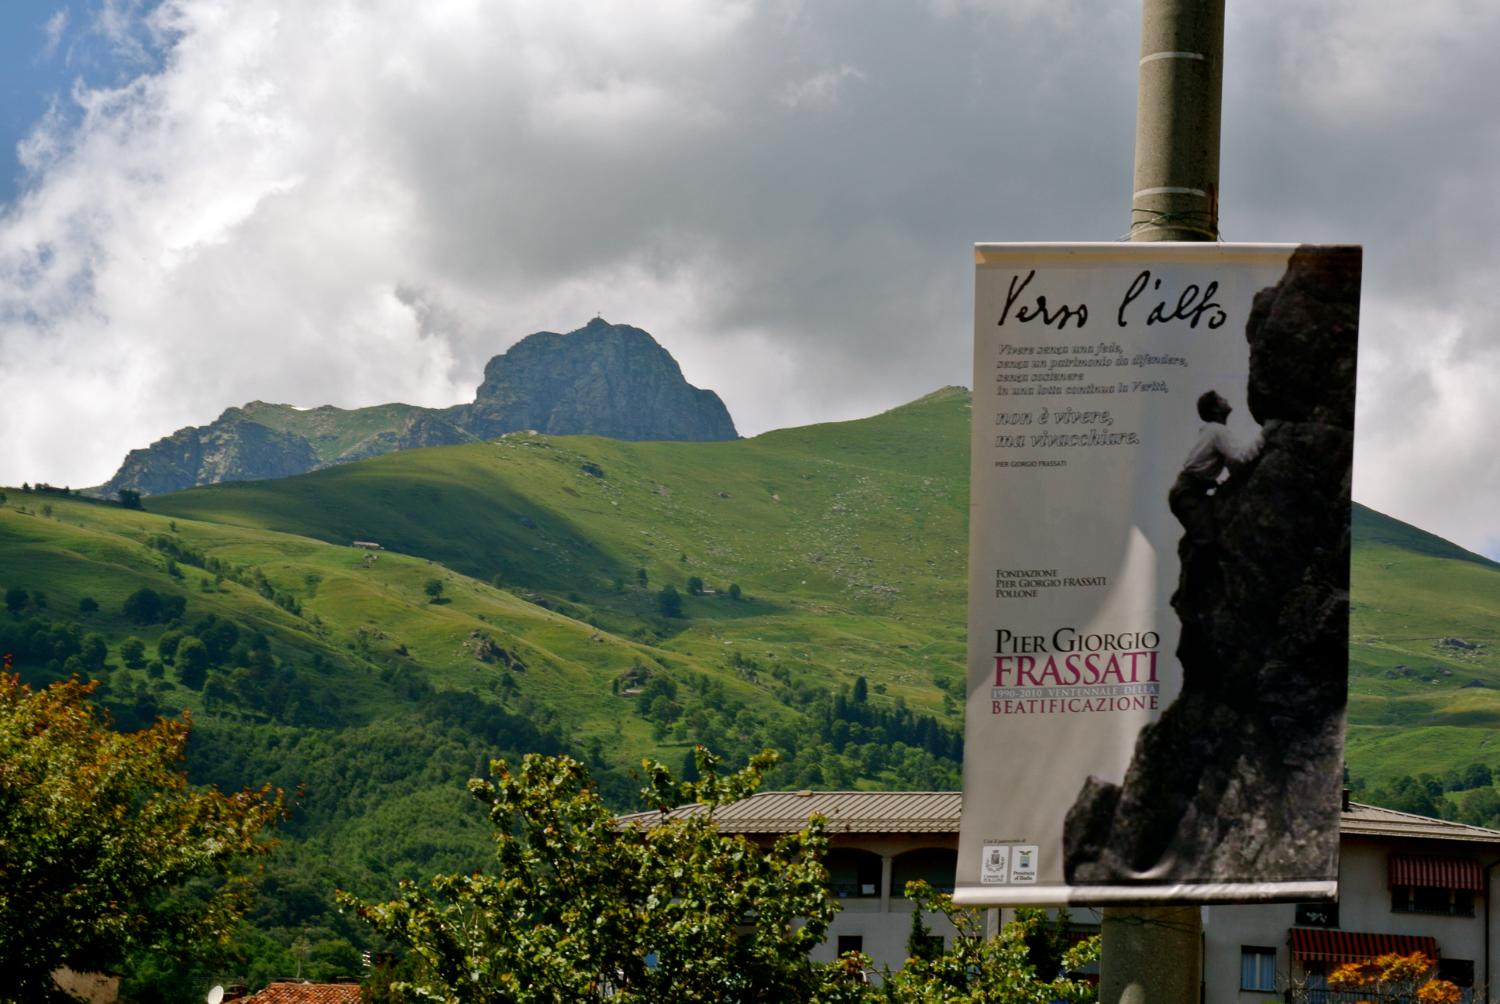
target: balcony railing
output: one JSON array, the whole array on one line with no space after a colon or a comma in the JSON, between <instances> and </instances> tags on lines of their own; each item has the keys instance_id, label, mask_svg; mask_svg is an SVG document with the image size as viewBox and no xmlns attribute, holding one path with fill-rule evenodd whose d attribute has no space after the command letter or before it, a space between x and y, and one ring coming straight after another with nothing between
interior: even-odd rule
<instances>
[{"instance_id":1,"label":"balcony railing","mask_svg":"<svg viewBox=\"0 0 1500 1004\"><path fill-rule=\"evenodd\" d=\"M1284 991L1283 998L1286 1004L1373 1004L1416 1004L1416 999L1411 995L1378 994L1369 989L1357 990L1335 990L1324 988L1292 988ZM1471 994L1468 988L1464 988L1464 1001L1470 1000Z\"/></svg>"}]
</instances>

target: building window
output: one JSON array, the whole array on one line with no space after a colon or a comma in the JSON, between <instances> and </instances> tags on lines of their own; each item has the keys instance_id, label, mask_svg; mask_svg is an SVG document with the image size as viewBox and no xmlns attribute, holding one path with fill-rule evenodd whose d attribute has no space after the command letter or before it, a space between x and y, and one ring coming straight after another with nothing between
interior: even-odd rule
<instances>
[{"instance_id":1,"label":"building window","mask_svg":"<svg viewBox=\"0 0 1500 1004\"><path fill-rule=\"evenodd\" d=\"M1438 960L1436 978L1451 982L1460 988L1462 1004L1472 1004L1474 983L1474 960L1444 958Z\"/></svg>"},{"instance_id":2,"label":"building window","mask_svg":"<svg viewBox=\"0 0 1500 1004\"><path fill-rule=\"evenodd\" d=\"M880 856L871 852L853 848L834 848L824 861L829 874L829 887L834 896L840 898L867 898L880 896L882 865Z\"/></svg>"},{"instance_id":3,"label":"building window","mask_svg":"<svg viewBox=\"0 0 1500 1004\"><path fill-rule=\"evenodd\" d=\"M1451 889L1423 886L1396 885L1392 887L1392 912L1401 912L1449 915L1470 917L1474 916L1474 893L1465 889Z\"/></svg>"},{"instance_id":4,"label":"building window","mask_svg":"<svg viewBox=\"0 0 1500 1004\"><path fill-rule=\"evenodd\" d=\"M1437 978L1449 981L1460 987L1472 987L1474 983L1474 970L1475 964L1473 960L1443 958L1438 961L1437 972Z\"/></svg>"},{"instance_id":5,"label":"building window","mask_svg":"<svg viewBox=\"0 0 1500 1004\"><path fill-rule=\"evenodd\" d=\"M837 939L837 953L840 957L848 952L863 952L863 939L862 935L839 935Z\"/></svg>"},{"instance_id":6,"label":"building window","mask_svg":"<svg viewBox=\"0 0 1500 1004\"><path fill-rule=\"evenodd\" d=\"M1241 946L1241 975L1240 990L1274 992L1276 976L1276 952L1274 948L1248 946Z\"/></svg>"},{"instance_id":7,"label":"building window","mask_svg":"<svg viewBox=\"0 0 1500 1004\"><path fill-rule=\"evenodd\" d=\"M934 891L953 893L957 866L957 851L950 848L920 848L895 856L892 866L892 894L904 897L907 883L914 880L926 881Z\"/></svg>"},{"instance_id":8,"label":"building window","mask_svg":"<svg viewBox=\"0 0 1500 1004\"><path fill-rule=\"evenodd\" d=\"M1295 912L1295 924L1299 927L1339 928L1339 904L1335 902L1321 902L1319 903L1305 903L1297 904Z\"/></svg>"}]
</instances>

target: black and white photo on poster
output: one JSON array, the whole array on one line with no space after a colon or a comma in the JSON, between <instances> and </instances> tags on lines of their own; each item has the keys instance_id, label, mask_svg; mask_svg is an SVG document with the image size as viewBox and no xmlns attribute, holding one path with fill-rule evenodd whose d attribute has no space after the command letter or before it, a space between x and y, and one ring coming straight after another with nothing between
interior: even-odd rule
<instances>
[{"instance_id":1,"label":"black and white photo on poster","mask_svg":"<svg viewBox=\"0 0 1500 1004\"><path fill-rule=\"evenodd\" d=\"M1334 895L1347 665L1349 503L1360 264L1358 247L1121 244L1117 245L980 245L977 252L968 688L964 809L956 899L971 903L1105 903L1319 898ZM1023 847L1034 860L1022 879L1009 864Z\"/></svg>"}]
</instances>

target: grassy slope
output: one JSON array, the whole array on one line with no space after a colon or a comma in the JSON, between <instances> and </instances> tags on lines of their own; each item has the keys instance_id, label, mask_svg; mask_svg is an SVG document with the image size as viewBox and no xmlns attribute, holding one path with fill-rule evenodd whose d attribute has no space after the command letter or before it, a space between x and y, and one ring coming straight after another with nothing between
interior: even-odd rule
<instances>
[{"instance_id":1,"label":"grassy slope","mask_svg":"<svg viewBox=\"0 0 1500 1004\"><path fill-rule=\"evenodd\" d=\"M119 611L126 596L143 586L187 596L189 623L212 612L269 635L274 653L296 661L318 652L338 666L336 684L342 712L364 721L397 711L400 700L370 681L373 673L387 667L408 667L440 689L492 690L501 667L474 658L472 635L478 630L524 661L527 670L513 675L522 694L558 715L581 736L598 733L623 762L653 748L645 722L629 717L616 732L612 710L599 704L613 677L637 661L651 661L653 651L415 557L366 552L281 533L131 511L85 501L35 497L22 502L31 513L0 507L0 564L12 571L4 584L45 588L49 608L110 639L113 652L126 636L139 636L152 652L164 627L132 625ZM246 587L227 580L206 593L212 575L179 563L180 583L166 576L166 556L143 543L153 534L168 534L190 548L236 565L259 568L276 588L298 596L303 617L293 616ZM175 685L162 696L166 707L203 710L200 694ZM443 581L445 604L430 604L423 588L432 577ZM91 595L101 606L95 614L76 614L79 599ZM732 679L728 683L753 697L751 685ZM119 676L144 679L142 673L119 670ZM50 505L50 519L37 511Z\"/></svg>"},{"instance_id":2,"label":"grassy slope","mask_svg":"<svg viewBox=\"0 0 1500 1004\"><path fill-rule=\"evenodd\" d=\"M151 574L138 566L162 557L116 541L141 539L175 516L183 537L241 562L259 562L272 579L293 589L311 573L323 579L304 606L324 619L334 651L365 644L384 660L401 643L441 687L480 687L488 680L462 647L470 631L481 627L543 668L521 680L524 693L557 712L578 736L598 736L617 763L646 751L670 756L641 721L600 698L617 672L637 659L708 674L774 715L781 713L768 688L726 665L733 651L784 670L796 684L834 685L862 675L913 706L937 711L962 672L968 403L963 392L940 393L872 419L780 431L728 444L637 443L515 435L485 444L401 453L282 481L216 486L149 500L155 514L134 514L56 504L64 520L80 523L68 543L32 541L25 554L62 607L81 589L95 593L107 610ZM1420 530L1355 507L1349 762L1354 773L1377 783L1395 775L1490 761L1490 728L1500 722L1500 664L1495 657L1500 567ZM654 591L669 581L681 589L696 575L715 591L737 582L748 598L687 597L688 620L664 624L654 616ZM428 606L419 588L433 574L445 578L452 605ZM391 550L372 564L343 544L355 539L375 539ZM543 597L570 616L551 614L487 584L496 577L513 592ZM15 521L45 522L4 512L0 546L16 547ZM1485 646L1471 652L1438 645L1446 636ZM302 643L297 621L281 628L288 646ZM265 618L291 618L249 593ZM635 586L635 569L647 569L650 589Z\"/></svg>"},{"instance_id":3,"label":"grassy slope","mask_svg":"<svg viewBox=\"0 0 1500 1004\"><path fill-rule=\"evenodd\" d=\"M719 663L734 649L785 666L796 680L848 683L861 674L916 706L937 707L942 699L933 679L959 680L963 658L963 571L966 540L968 402L965 394L940 394L874 418L771 433L751 440L722 443L627 443L588 437L553 438L513 435L488 443L396 454L283 481L213 486L150 500L153 511L247 527L270 528L338 543L373 539L392 551L421 555L468 575L548 594L602 625L639 636L657 589L669 583L682 591L694 575L720 595L687 598L687 617L661 647L699 663ZM743 589L748 601L732 603L721 594L733 582ZM636 588L636 569L646 568L651 589Z\"/></svg>"},{"instance_id":4,"label":"grassy slope","mask_svg":"<svg viewBox=\"0 0 1500 1004\"><path fill-rule=\"evenodd\" d=\"M1500 715L1500 565L1461 549L1449 542L1366 509L1357 509L1354 533L1350 661L1351 695L1348 759L1352 772L1377 783L1399 775L1441 771L1475 762L1500 765L1500 747L1493 740ZM1468 651L1438 644L1447 637L1484 647Z\"/></svg>"},{"instance_id":5,"label":"grassy slope","mask_svg":"<svg viewBox=\"0 0 1500 1004\"><path fill-rule=\"evenodd\" d=\"M255 401L247 404L241 409L247 417L272 429L302 436L310 443L321 463L330 463L354 448L382 434L398 431L412 415L426 413L429 409L398 403L379 405L355 409L342 409L329 406L301 409L288 405Z\"/></svg>"},{"instance_id":6,"label":"grassy slope","mask_svg":"<svg viewBox=\"0 0 1500 1004\"><path fill-rule=\"evenodd\" d=\"M600 620L632 613L603 588L615 574L630 580L636 565L647 567L654 585L695 574L720 587L729 580L780 605L731 620L699 601L689 626L668 647L708 659L715 644L736 644L813 668L820 662L842 680L862 671L920 706L940 699L930 684L961 665L968 402L962 393L941 393L868 420L780 431L746 441L720 444L622 444L602 440L509 438L498 443L405 455L274 484L220 486L157 501L164 510L342 540L367 535L486 578L497 573L525 587L579 593ZM1355 507L1349 755L1352 771L1372 780L1490 760L1490 728L1500 723L1500 663L1496 659L1496 616L1500 611L1500 566L1404 523ZM1437 645L1449 635L1487 646L1471 653ZM602 481L578 470L585 461L603 468Z\"/></svg>"}]
</instances>

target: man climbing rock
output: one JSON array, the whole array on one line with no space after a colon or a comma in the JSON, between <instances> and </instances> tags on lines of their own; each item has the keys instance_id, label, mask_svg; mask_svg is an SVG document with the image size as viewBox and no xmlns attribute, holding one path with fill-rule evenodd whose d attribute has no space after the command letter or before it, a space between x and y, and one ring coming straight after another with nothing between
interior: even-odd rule
<instances>
[{"instance_id":1,"label":"man climbing rock","mask_svg":"<svg viewBox=\"0 0 1500 1004\"><path fill-rule=\"evenodd\" d=\"M1259 436L1247 443L1239 440L1225 423L1233 409L1217 391L1208 390L1197 400L1197 410L1204 423L1168 496L1170 510L1182 524L1192 544L1212 543L1214 531L1211 497L1226 471L1232 477L1259 453L1261 441Z\"/></svg>"}]
</instances>

